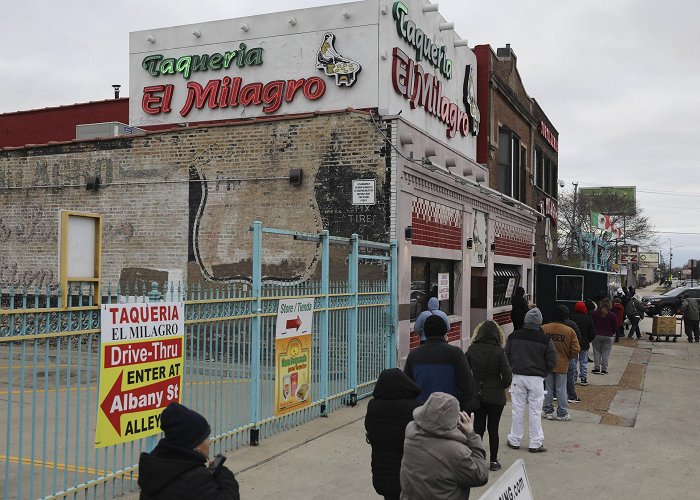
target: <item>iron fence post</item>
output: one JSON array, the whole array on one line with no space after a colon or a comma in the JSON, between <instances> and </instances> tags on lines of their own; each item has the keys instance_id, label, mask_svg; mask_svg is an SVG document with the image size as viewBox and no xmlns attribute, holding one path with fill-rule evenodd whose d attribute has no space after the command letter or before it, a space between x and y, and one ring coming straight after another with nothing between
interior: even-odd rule
<instances>
[{"instance_id":1,"label":"iron fence post","mask_svg":"<svg viewBox=\"0 0 700 500\"><path fill-rule=\"evenodd\" d=\"M321 405L321 416L328 416L328 405L327 400L329 392L329 313L328 308L330 307L329 292L329 250L330 246L328 230L322 230L320 234L322 254L321 259L321 305L323 309L320 315L320 380L320 399L323 401Z\"/></svg>"},{"instance_id":2,"label":"iron fence post","mask_svg":"<svg viewBox=\"0 0 700 500\"><path fill-rule=\"evenodd\" d=\"M161 298L161 294L158 289L158 283L154 281L151 284L151 288L148 293L148 297L150 302L158 302ZM146 437L145 444L146 450L151 451L157 446L158 440L158 434Z\"/></svg>"},{"instance_id":3,"label":"iron fence post","mask_svg":"<svg viewBox=\"0 0 700 500\"><path fill-rule=\"evenodd\" d=\"M259 428L258 423L260 419L260 395L261 385L260 381L261 369L261 342L262 320L261 316L262 310L261 292L262 284L262 236L263 224L259 221L255 221L253 225L253 250L252 291L254 300L253 305L252 331L251 348L251 378L252 382L251 387L251 419L254 426L251 430L250 437L250 444L256 447L259 443Z\"/></svg>"},{"instance_id":4,"label":"iron fence post","mask_svg":"<svg viewBox=\"0 0 700 500\"><path fill-rule=\"evenodd\" d=\"M389 310L390 320L388 323L388 347L386 355L386 368L397 367L397 346L398 324L398 249L396 240L391 240L390 249L389 274L390 312Z\"/></svg>"},{"instance_id":5,"label":"iron fence post","mask_svg":"<svg viewBox=\"0 0 700 500\"><path fill-rule=\"evenodd\" d=\"M350 398L350 403L353 404L356 400L358 357L358 296L359 288L358 283L359 237L354 232L351 236L351 253L349 257L348 271L350 300L350 305L348 321L348 389L353 391Z\"/></svg>"}]
</instances>

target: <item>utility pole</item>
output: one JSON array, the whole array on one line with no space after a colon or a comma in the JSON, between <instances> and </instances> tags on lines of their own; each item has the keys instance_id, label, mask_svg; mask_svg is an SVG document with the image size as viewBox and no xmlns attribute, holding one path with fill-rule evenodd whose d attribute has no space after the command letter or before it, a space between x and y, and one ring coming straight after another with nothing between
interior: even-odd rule
<instances>
[{"instance_id":1,"label":"utility pole","mask_svg":"<svg viewBox=\"0 0 700 500\"><path fill-rule=\"evenodd\" d=\"M573 207L572 224L572 229L571 233L572 241L571 239L572 248L576 246L580 255L582 253L580 248L578 244L579 240L578 229L576 224L577 208L577 190L578 182L571 182L574 187Z\"/></svg>"}]
</instances>

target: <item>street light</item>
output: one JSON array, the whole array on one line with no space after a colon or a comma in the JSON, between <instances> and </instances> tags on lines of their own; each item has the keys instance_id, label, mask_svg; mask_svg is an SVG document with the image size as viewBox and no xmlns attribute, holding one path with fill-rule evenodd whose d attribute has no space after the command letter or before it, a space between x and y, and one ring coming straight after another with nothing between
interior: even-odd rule
<instances>
[{"instance_id":1,"label":"street light","mask_svg":"<svg viewBox=\"0 0 700 500\"><path fill-rule=\"evenodd\" d=\"M673 254L672 252L674 248L682 248L686 247L684 245L680 245L672 246L671 240L672 239L668 238L669 244L669 274L671 278L671 280L673 279L672 264L672 258ZM680 279L680 275L679 273L679 277Z\"/></svg>"}]
</instances>

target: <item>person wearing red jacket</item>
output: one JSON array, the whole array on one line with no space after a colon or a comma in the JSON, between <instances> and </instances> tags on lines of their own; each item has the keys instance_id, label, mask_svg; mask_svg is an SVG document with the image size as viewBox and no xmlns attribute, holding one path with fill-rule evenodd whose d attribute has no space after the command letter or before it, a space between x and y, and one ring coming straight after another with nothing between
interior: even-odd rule
<instances>
[{"instance_id":1,"label":"person wearing red jacket","mask_svg":"<svg viewBox=\"0 0 700 500\"><path fill-rule=\"evenodd\" d=\"M615 315L617 320L618 326L617 333L616 331L614 342L618 343L620 337L624 337L624 329L625 307L623 306L621 298L616 297L613 299L612 310Z\"/></svg>"}]
</instances>

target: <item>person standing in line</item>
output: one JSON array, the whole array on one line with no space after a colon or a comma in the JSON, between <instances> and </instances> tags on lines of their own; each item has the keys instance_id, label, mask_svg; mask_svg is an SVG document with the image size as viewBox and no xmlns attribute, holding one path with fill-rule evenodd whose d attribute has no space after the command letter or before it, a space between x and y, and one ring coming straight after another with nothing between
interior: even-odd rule
<instances>
[{"instance_id":1,"label":"person standing in line","mask_svg":"<svg viewBox=\"0 0 700 500\"><path fill-rule=\"evenodd\" d=\"M481 438L473 431L473 418L465 412L459 412L459 402L451 395L439 391L431 394L423 406L416 408L413 413L414 420L407 425L405 434L404 451L400 474L401 500L464 500L469 498L471 488L485 485L488 481L488 465Z\"/></svg>"},{"instance_id":2,"label":"person standing in line","mask_svg":"<svg viewBox=\"0 0 700 500\"><path fill-rule=\"evenodd\" d=\"M693 336L695 342L700 342L700 308L697 301L687 293L684 294L682 303L680 309L683 315L684 327L689 342L693 343Z\"/></svg>"},{"instance_id":3,"label":"person standing in line","mask_svg":"<svg viewBox=\"0 0 700 500\"><path fill-rule=\"evenodd\" d=\"M366 438L372 448L371 459L372 480L375 491L387 500L399 500L401 491L400 474L406 424L413 420L413 410L422 404L416 399L422 390L397 367L381 371L373 392L373 398L368 404L365 420Z\"/></svg>"},{"instance_id":4,"label":"person standing in line","mask_svg":"<svg viewBox=\"0 0 700 500\"><path fill-rule=\"evenodd\" d=\"M512 404L512 421L511 430L507 438L507 446L513 449L519 449L524 432L523 423L525 404L529 405L529 451L535 453L548 451L544 445L544 436L541 420L542 405L544 398L544 377L556 366L557 356L555 348L550 338L542 332L542 314L538 308L530 309L525 317L523 328L510 334L506 340L504 351L511 367L513 375L510 391Z\"/></svg>"},{"instance_id":5,"label":"person standing in line","mask_svg":"<svg viewBox=\"0 0 700 500\"><path fill-rule=\"evenodd\" d=\"M578 355L574 358L569 360L569 365L567 375L567 385L568 403L578 403L582 401L578 396L576 390L576 366L578 359ZM564 324L573 329L576 335L580 347L582 339L581 336L581 332L577 324L570 319L570 312L567 306L562 305L566 312L564 322Z\"/></svg>"},{"instance_id":6,"label":"person standing in line","mask_svg":"<svg viewBox=\"0 0 700 500\"><path fill-rule=\"evenodd\" d=\"M140 500L201 499L224 500L240 500L239 485L231 471L220 463L214 469L212 461L208 461L211 429L206 419L198 413L176 402L169 404L161 414L160 426L164 436L151 453L141 453L139 460L139 472L138 483L141 489Z\"/></svg>"},{"instance_id":7,"label":"person standing in line","mask_svg":"<svg viewBox=\"0 0 700 500\"><path fill-rule=\"evenodd\" d=\"M420 313L414 324L414 330L420 337L420 343L424 344L426 340L426 335L424 331L424 327L426 319L432 316L436 316L442 319L446 326L446 331L449 331L450 327L450 323L447 314L440 310L439 302L437 297L431 297L428 302L426 310Z\"/></svg>"},{"instance_id":8,"label":"person standing in line","mask_svg":"<svg viewBox=\"0 0 700 500\"><path fill-rule=\"evenodd\" d=\"M628 302L625 311L631 325L628 338L632 338L636 331L637 340L642 338L639 326L639 324L644 314L644 308L639 295L635 294Z\"/></svg>"},{"instance_id":9,"label":"person standing in line","mask_svg":"<svg viewBox=\"0 0 700 500\"><path fill-rule=\"evenodd\" d=\"M624 331L623 326L625 314L625 308L622 303L622 299L616 296L612 302L612 309L616 317L618 324L618 328L615 335L614 342L618 343L620 337L624 337ZM630 336L631 338L631 331Z\"/></svg>"},{"instance_id":10,"label":"person standing in line","mask_svg":"<svg viewBox=\"0 0 700 500\"><path fill-rule=\"evenodd\" d=\"M611 312L612 304L610 299L605 298L600 301L598 308L591 315L594 324L596 336L591 343L593 348L594 360L594 365L593 374L607 374L609 357L613 342L613 338L617 331L618 326L615 314Z\"/></svg>"},{"instance_id":11,"label":"person standing in line","mask_svg":"<svg viewBox=\"0 0 700 500\"><path fill-rule=\"evenodd\" d=\"M595 338L595 328L592 319L587 313L587 308L585 302L577 302L574 307L574 313L571 314L570 319L578 325L581 336L579 341L580 345L580 349L578 357L578 363L574 363L575 368L573 378L575 383L580 373L580 383L583 387L588 385L587 379L589 350L591 341Z\"/></svg>"},{"instance_id":12,"label":"person standing in line","mask_svg":"<svg viewBox=\"0 0 700 500\"><path fill-rule=\"evenodd\" d=\"M506 403L505 390L510 386L512 378L512 372L503 349L504 341L504 333L495 321L485 321L476 327L472 343L468 349L466 354L474 379L476 395L481 407L474 412L474 431L483 439L485 432L488 428L490 455L489 471L499 471L502 467L498 460L499 436L499 425L503 410Z\"/></svg>"},{"instance_id":13,"label":"person standing in line","mask_svg":"<svg viewBox=\"0 0 700 500\"><path fill-rule=\"evenodd\" d=\"M517 286L511 299L512 306L511 315L511 320L513 324L514 330L522 329L525 315L529 309L529 305L525 296L525 290L523 287Z\"/></svg>"},{"instance_id":14,"label":"person standing in line","mask_svg":"<svg viewBox=\"0 0 700 500\"><path fill-rule=\"evenodd\" d=\"M426 343L411 351L408 356L404 368L404 373L422 389L417 401L425 402L432 392L443 392L453 395L459 400L461 410L471 410L474 398L474 386L471 371L465 355L459 347L448 344L445 338L447 331L445 323L441 317L434 315L426 319L424 329L427 337Z\"/></svg>"},{"instance_id":15,"label":"person standing in line","mask_svg":"<svg viewBox=\"0 0 700 500\"><path fill-rule=\"evenodd\" d=\"M543 332L551 339L557 354L555 366L547 373L546 378L547 392L545 396L543 410L545 420L571 421L568 411L567 379L571 359L577 358L580 348L575 331L565 323L569 312L567 307L561 304L555 308L553 316L554 321L542 326ZM555 392L557 399L557 413L555 418L553 400Z\"/></svg>"}]
</instances>

